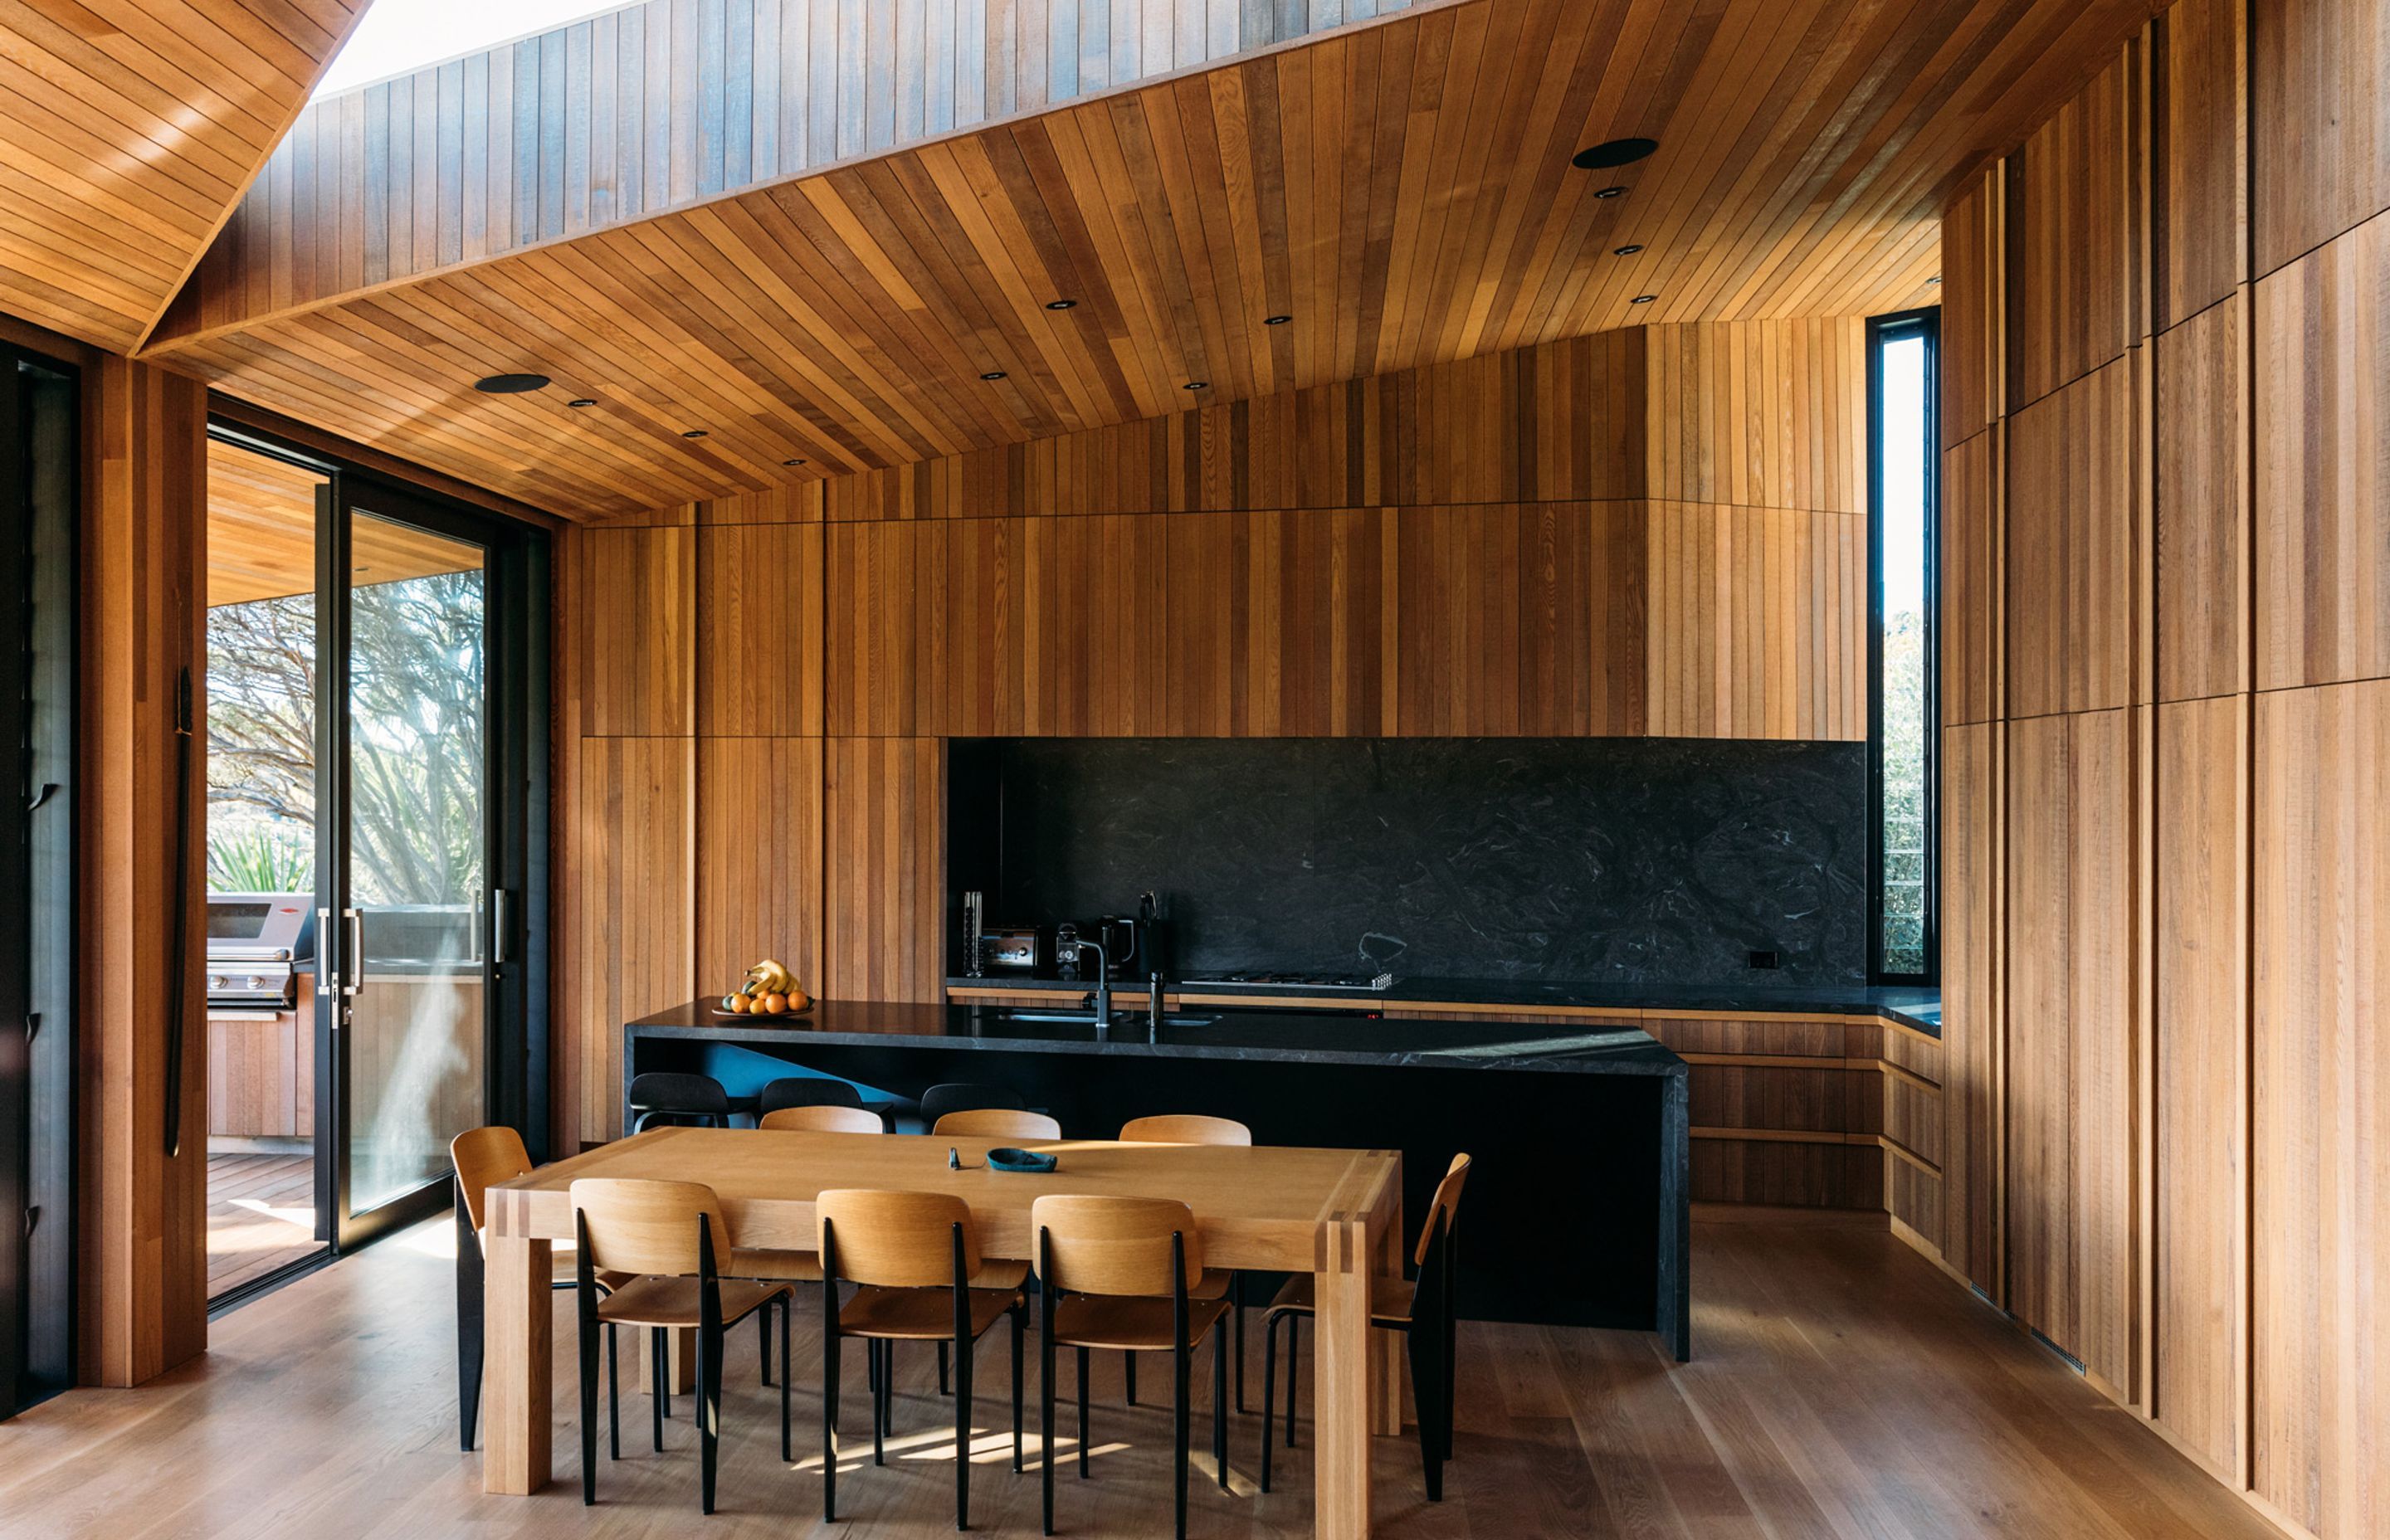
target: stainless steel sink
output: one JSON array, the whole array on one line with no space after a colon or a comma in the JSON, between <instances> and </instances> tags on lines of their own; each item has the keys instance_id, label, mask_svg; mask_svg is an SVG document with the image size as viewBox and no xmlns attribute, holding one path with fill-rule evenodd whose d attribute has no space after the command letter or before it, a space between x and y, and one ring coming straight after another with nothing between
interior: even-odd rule
<instances>
[{"instance_id":1,"label":"stainless steel sink","mask_svg":"<svg viewBox=\"0 0 2390 1540\"><path fill-rule=\"evenodd\" d=\"M1006 1008L998 1014L1001 1020L1031 1024L1094 1026L1096 1019L1093 1011L1072 1011ZM1169 1027L1201 1027L1216 1024L1220 1019L1217 1015L1191 1014L1165 1014L1163 1024ZM1115 1010L1111 1025L1115 1032L1145 1026L1149 1019L1143 1010Z\"/></svg>"}]
</instances>

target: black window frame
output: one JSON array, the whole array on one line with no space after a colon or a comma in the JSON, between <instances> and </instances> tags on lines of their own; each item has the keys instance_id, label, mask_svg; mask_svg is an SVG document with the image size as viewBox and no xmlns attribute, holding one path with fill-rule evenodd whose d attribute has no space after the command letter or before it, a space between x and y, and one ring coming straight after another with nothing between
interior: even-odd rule
<instances>
[{"instance_id":1,"label":"black window frame","mask_svg":"<svg viewBox=\"0 0 2390 1540\"><path fill-rule=\"evenodd\" d=\"M0 1357L0 1421L75 1383L78 1255L75 1213L78 1075L73 1000L76 895L76 780L83 373L71 362L0 340L0 497L25 524L1 536L17 574L0 607L0 645L11 648L6 687L26 700L23 738L7 746L14 771L7 783L24 823L9 832L0 909L23 908L4 937L12 1008L21 1004L25 1019L6 1022L27 1100L6 1119L12 1173L0 1185L23 1210L4 1218L17 1231L0 1307L0 1328L10 1339Z\"/></svg>"},{"instance_id":2,"label":"black window frame","mask_svg":"<svg viewBox=\"0 0 2390 1540\"><path fill-rule=\"evenodd\" d=\"M1939 307L1929 307L1870 317L1866 323L1868 538L1868 953L1870 982L1879 984L1932 987L1939 984L1939 537L1941 481L1939 411ZM1884 515L1882 469L1883 451L1882 359L1887 343L1921 337L1925 347L1926 386L1923 404L1922 516L1925 635L1923 644L1923 892L1921 896L1922 970L1896 971L1886 969L1883 932L1885 915L1883 642L1882 575Z\"/></svg>"}]
</instances>

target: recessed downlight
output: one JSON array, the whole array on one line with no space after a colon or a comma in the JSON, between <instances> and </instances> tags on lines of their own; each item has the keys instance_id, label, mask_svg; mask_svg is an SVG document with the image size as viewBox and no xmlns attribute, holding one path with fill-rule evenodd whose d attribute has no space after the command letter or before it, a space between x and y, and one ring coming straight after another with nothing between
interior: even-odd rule
<instances>
[{"instance_id":1,"label":"recessed downlight","mask_svg":"<svg viewBox=\"0 0 2390 1540\"><path fill-rule=\"evenodd\" d=\"M1007 378L1005 371L997 370L983 372L980 376L981 379L991 382L1000 380Z\"/></svg>"},{"instance_id":2,"label":"recessed downlight","mask_svg":"<svg viewBox=\"0 0 2390 1540\"><path fill-rule=\"evenodd\" d=\"M581 397L570 400L567 404L569 407L577 409L590 407L597 404L595 398Z\"/></svg>"},{"instance_id":3,"label":"recessed downlight","mask_svg":"<svg viewBox=\"0 0 2390 1540\"><path fill-rule=\"evenodd\" d=\"M1643 245L1631 243L1613 248L1613 255L1627 256L1638 253L1644 250Z\"/></svg>"},{"instance_id":4,"label":"recessed downlight","mask_svg":"<svg viewBox=\"0 0 2390 1540\"><path fill-rule=\"evenodd\" d=\"M1941 276L1937 275L1927 277L1924 281L1928 285L1939 286L1943 281Z\"/></svg>"},{"instance_id":5,"label":"recessed downlight","mask_svg":"<svg viewBox=\"0 0 2390 1540\"><path fill-rule=\"evenodd\" d=\"M782 460L783 466L791 468L800 467L808 462L803 457L792 457Z\"/></svg>"},{"instance_id":6,"label":"recessed downlight","mask_svg":"<svg viewBox=\"0 0 2390 1540\"><path fill-rule=\"evenodd\" d=\"M1625 137L1603 142L1580 150L1572 160L1572 164L1580 170L1609 169L1632 163L1647 158L1657 150L1656 140L1640 137Z\"/></svg>"},{"instance_id":7,"label":"recessed downlight","mask_svg":"<svg viewBox=\"0 0 2390 1540\"><path fill-rule=\"evenodd\" d=\"M1610 199L1621 197L1628 190L1625 186L1612 185L1595 190L1593 197L1601 199Z\"/></svg>"},{"instance_id":8,"label":"recessed downlight","mask_svg":"<svg viewBox=\"0 0 2390 1540\"><path fill-rule=\"evenodd\" d=\"M1186 383L1183 388L1190 391L1201 391L1209 388L1210 382L1206 380L1193 380Z\"/></svg>"},{"instance_id":9,"label":"recessed downlight","mask_svg":"<svg viewBox=\"0 0 2390 1540\"><path fill-rule=\"evenodd\" d=\"M1653 302L1658 297L1654 294L1641 294L1632 298L1630 303L1639 305Z\"/></svg>"},{"instance_id":10,"label":"recessed downlight","mask_svg":"<svg viewBox=\"0 0 2390 1540\"><path fill-rule=\"evenodd\" d=\"M681 437L690 440L700 440L708 436L707 430L700 429L694 429L682 431Z\"/></svg>"},{"instance_id":11,"label":"recessed downlight","mask_svg":"<svg viewBox=\"0 0 2390 1540\"><path fill-rule=\"evenodd\" d=\"M533 373L503 373L483 378L476 381L474 389L484 393L498 394L526 393L543 389L551 383L548 376Z\"/></svg>"},{"instance_id":12,"label":"recessed downlight","mask_svg":"<svg viewBox=\"0 0 2390 1540\"><path fill-rule=\"evenodd\" d=\"M1071 299L1061 298L1047 302L1044 307L1049 311L1060 312L1070 310L1075 307L1077 301Z\"/></svg>"},{"instance_id":13,"label":"recessed downlight","mask_svg":"<svg viewBox=\"0 0 2390 1540\"><path fill-rule=\"evenodd\" d=\"M1264 325L1273 327L1284 325L1290 323L1292 318L1291 314L1274 314L1265 318Z\"/></svg>"}]
</instances>

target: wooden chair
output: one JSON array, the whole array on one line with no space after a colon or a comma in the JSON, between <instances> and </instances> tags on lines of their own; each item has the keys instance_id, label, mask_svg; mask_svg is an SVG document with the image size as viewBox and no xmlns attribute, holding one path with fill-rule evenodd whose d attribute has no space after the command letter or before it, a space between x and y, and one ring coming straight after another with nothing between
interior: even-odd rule
<instances>
[{"instance_id":1,"label":"wooden chair","mask_svg":"<svg viewBox=\"0 0 2390 1540\"><path fill-rule=\"evenodd\" d=\"M880 1135L886 1131L880 1115L859 1105L814 1104L788 1106L765 1111L759 1120L759 1127L764 1130Z\"/></svg>"},{"instance_id":2,"label":"wooden chair","mask_svg":"<svg viewBox=\"0 0 2390 1540\"><path fill-rule=\"evenodd\" d=\"M1454 1303L1458 1206L1472 1159L1465 1153L1456 1155L1434 1194L1412 1259L1417 1272L1411 1279L1374 1277L1370 1280L1371 1325L1406 1333L1416 1404L1427 1495L1433 1502L1442 1500L1442 1465L1452 1457L1457 1325ZM1317 1314L1314 1275L1291 1277L1266 1315L1261 1491L1269 1491L1275 1409L1276 1329L1282 1317L1287 1325L1288 1377L1287 1445L1293 1446L1296 1380L1296 1326L1300 1318Z\"/></svg>"},{"instance_id":3,"label":"wooden chair","mask_svg":"<svg viewBox=\"0 0 2390 1540\"><path fill-rule=\"evenodd\" d=\"M1254 1143L1250 1128L1239 1121L1201 1114L1163 1114L1133 1119L1123 1126L1117 1137L1121 1142L1248 1147ZM1207 1269L1192 1292L1199 1299L1228 1297L1233 1304L1234 1398L1237 1411L1247 1412L1246 1370L1246 1321L1241 1274ZM1134 1354L1124 1354L1125 1398L1131 1405L1137 1402L1137 1359Z\"/></svg>"},{"instance_id":4,"label":"wooden chair","mask_svg":"<svg viewBox=\"0 0 2390 1540\"><path fill-rule=\"evenodd\" d=\"M1022 1459L1022 1354L1027 1303L1020 1284L1026 1272L1001 1265L984 1271L975 1225L967 1204L952 1194L851 1189L825 1189L815 1199L823 1283L824 1521L834 1521L841 1342L847 1336L865 1339L872 1367L873 1463L884 1466L884 1438L893 1427L893 1345L902 1341L937 1341L954 1352L956 1505L957 1529L968 1528L973 1349L999 1317L1010 1317L1013 1375L1013 1470L1020 1472ZM857 1290L842 1306L840 1282L854 1282Z\"/></svg>"},{"instance_id":5,"label":"wooden chair","mask_svg":"<svg viewBox=\"0 0 2390 1540\"><path fill-rule=\"evenodd\" d=\"M1060 1139L1061 1130L1059 1122L1047 1114L1025 1110L990 1108L951 1111L939 1117L930 1130L933 1136L1024 1139L1034 1141Z\"/></svg>"},{"instance_id":6,"label":"wooden chair","mask_svg":"<svg viewBox=\"0 0 2390 1540\"><path fill-rule=\"evenodd\" d=\"M1227 1333L1216 1330L1229 1308L1225 1298L1201 1299L1192 1292L1202 1273L1201 1238L1188 1206L1173 1200L1058 1195L1037 1198L1030 1210L1031 1233L1043 1303L1041 1405L1045 1456L1042 1465L1044 1534L1053 1534L1055 1352L1063 1345L1078 1349L1078 1474L1087 1476L1089 1438L1087 1367L1090 1348L1171 1353L1174 1367L1176 1534L1185 1540L1189 1453L1189 1367L1191 1354L1208 1332L1214 1340L1214 1450L1220 1487L1227 1489Z\"/></svg>"},{"instance_id":7,"label":"wooden chair","mask_svg":"<svg viewBox=\"0 0 2390 1540\"><path fill-rule=\"evenodd\" d=\"M484 1259L487 1190L494 1185L533 1173L534 1168L520 1134L510 1126L492 1125L466 1131L451 1141L455 1175L456 1261L460 1448L469 1452L475 1445L484 1356ZM553 1247L556 1271L552 1286L559 1290L576 1287L577 1264L571 1245ZM627 1276L604 1271L596 1277L597 1288L608 1290L627 1280Z\"/></svg>"},{"instance_id":8,"label":"wooden chair","mask_svg":"<svg viewBox=\"0 0 2390 1540\"><path fill-rule=\"evenodd\" d=\"M725 1336L728 1328L777 1302L781 1309L781 1452L784 1462L791 1458L789 1390L790 1284L748 1280L752 1255L736 1250L716 1194L703 1184L626 1178L584 1178L570 1185L578 1248L577 1303L584 1505L596 1503L595 1433L598 1327L605 1327L610 1457L621 1457L616 1328L624 1325L649 1328L657 1383L654 1445L662 1451L667 1332L695 1328L697 1421L700 1432L701 1508L709 1515L714 1509ZM600 1295L594 1276L600 1266L634 1276L610 1293Z\"/></svg>"}]
</instances>

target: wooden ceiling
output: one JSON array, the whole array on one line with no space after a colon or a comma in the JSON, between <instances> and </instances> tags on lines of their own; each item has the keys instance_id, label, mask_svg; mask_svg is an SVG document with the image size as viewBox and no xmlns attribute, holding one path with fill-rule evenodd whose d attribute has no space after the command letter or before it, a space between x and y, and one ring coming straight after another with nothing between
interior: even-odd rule
<instances>
[{"instance_id":1,"label":"wooden ceiling","mask_svg":"<svg viewBox=\"0 0 2390 1540\"><path fill-rule=\"evenodd\" d=\"M289 127L362 8L365 0L16 0L0 6L0 310L119 353L130 351L150 331Z\"/></svg>"},{"instance_id":2,"label":"wooden ceiling","mask_svg":"<svg viewBox=\"0 0 2390 1540\"><path fill-rule=\"evenodd\" d=\"M563 515L582 520L956 452L1645 322L1880 313L1932 299L1941 200L1959 176L2011 145L2151 13L2150 0L1466 0L755 188L644 220L300 306L268 308L251 318L162 341L152 353L238 396ZM1629 135L1658 138L1658 154L1617 172L1578 172L1568 158L1585 145ZM505 369L551 374L556 387L525 396L480 396L469 382ZM540 183L588 173L562 146Z\"/></svg>"},{"instance_id":3,"label":"wooden ceiling","mask_svg":"<svg viewBox=\"0 0 2390 1540\"><path fill-rule=\"evenodd\" d=\"M749 187L1264 49L1370 16L1459 0L1283 0L1230 6L1211 0L741 0L730 5L647 0L316 101L302 112L160 329L167 338L254 321L278 311L664 212Z\"/></svg>"},{"instance_id":4,"label":"wooden ceiling","mask_svg":"<svg viewBox=\"0 0 2390 1540\"><path fill-rule=\"evenodd\" d=\"M211 608L310 593L316 589L316 490L326 479L305 468L212 439L208 446L207 602ZM435 573L475 570L482 564L481 549L373 518L359 518L353 528L353 584L364 586Z\"/></svg>"}]
</instances>

